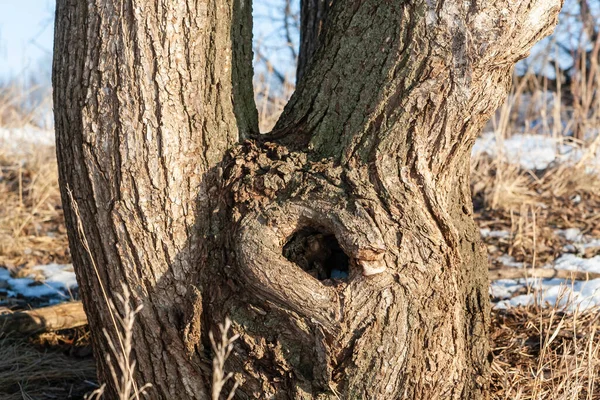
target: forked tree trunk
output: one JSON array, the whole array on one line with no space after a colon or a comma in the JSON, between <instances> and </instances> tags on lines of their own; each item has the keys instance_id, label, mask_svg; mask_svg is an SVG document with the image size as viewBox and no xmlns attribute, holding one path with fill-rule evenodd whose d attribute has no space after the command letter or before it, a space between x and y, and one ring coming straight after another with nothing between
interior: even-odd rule
<instances>
[{"instance_id":1,"label":"forked tree trunk","mask_svg":"<svg viewBox=\"0 0 600 400\"><path fill-rule=\"evenodd\" d=\"M469 154L477 133L508 92L512 67L555 23L562 0L481 1L467 3L453 0L409 2L372 0L334 2L312 59L273 133L256 135L256 114L251 91L250 27L251 7L246 1L179 2L60 0L57 7L54 71L57 147L64 204L73 257L93 335L101 379L111 384L104 355L108 350L101 328L113 331L102 288L111 296L125 283L143 309L134 331L138 384L153 383L152 398L173 399L210 398L210 350L208 333L228 315L240 337L226 366L241 384L236 398L319 399L485 399L489 368L487 263L474 222L469 187ZM76 228L80 218L84 235Z\"/></svg>"}]
</instances>

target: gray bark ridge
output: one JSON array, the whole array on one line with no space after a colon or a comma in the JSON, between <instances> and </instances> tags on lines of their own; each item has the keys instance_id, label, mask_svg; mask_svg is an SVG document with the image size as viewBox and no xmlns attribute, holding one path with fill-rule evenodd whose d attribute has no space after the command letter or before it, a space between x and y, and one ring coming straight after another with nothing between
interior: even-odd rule
<instances>
[{"instance_id":1,"label":"gray bark ridge","mask_svg":"<svg viewBox=\"0 0 600 400\"><path fill-rule=\"evenodd\" d=\"M327 17L332 4L333 0L300 0L301 25L300 32L300 45L297 69L296 74L297 82L300 81L308 68L310 63L315 59L315 54L324 35L323 31L327 25Z\"/></svg>"}]
</instances>

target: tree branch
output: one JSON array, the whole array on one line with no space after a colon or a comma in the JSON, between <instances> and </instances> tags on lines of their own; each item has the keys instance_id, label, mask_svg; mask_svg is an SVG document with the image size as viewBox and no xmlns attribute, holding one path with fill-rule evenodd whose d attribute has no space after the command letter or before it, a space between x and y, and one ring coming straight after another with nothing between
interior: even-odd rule
<instances>
[{"instance_id":1,"label":"tree branch","mask_svg":"<svg viewBox=\"0 0 600 400\"><path fill-rule=\"evenodd\" d=\"M297 83L301 80L303 76L313 59L320 42L321 36L325 28L327 21L327 17L329 10L332 6L333 0L301 0L300 37L300 47L297 66Z\"/></svg>"},{"instance_id":2,"label":"tree branch","mask_svg":"<svg viewBox=\"0 0 600 400\"><path fill-rule=\"evenodd\" d=\"M0 333L15 333L25 335L42 332L70 329L87 325L87 319L81 302L68 302L52 306L0 315Z\"/></svg>"},{"instance_id":3,"label":"tree branch","mask_svg":"<svg viewBox=\"0 0 600 400\"><path fill-rule=\"evenodd\" d=\"M408 127L436 126L417 133L418 140L429 145L428 155L439 154L439 160L463 153L478 133L479 129L504 98L510 81L507 77L514 64L526 55L535 42L549 33L555 25L562 1L525 0L518 2L486 0L474 8L456 8L454 3L442 1L432 2L421 0L416 4L367 0L350 5L334 2L328 13L327 28L320 37L321 48L315 62L298 83L297 88L274 130L275 137L292 136L279 142L297 148L308 149L318 157L333 157L344 162L359 154L367 158L373 155L378 144L391 134L397 137L406 137ZM436 107L442 98L451 99L450 103L461 106L439 113ZM425 120L411 121L410 115L424 115ZM454 147L455 139L462 144ZM493 80L496 84L488 87ZM483 92L484 98L478 97Z\"/></svg>"}]
</instances>

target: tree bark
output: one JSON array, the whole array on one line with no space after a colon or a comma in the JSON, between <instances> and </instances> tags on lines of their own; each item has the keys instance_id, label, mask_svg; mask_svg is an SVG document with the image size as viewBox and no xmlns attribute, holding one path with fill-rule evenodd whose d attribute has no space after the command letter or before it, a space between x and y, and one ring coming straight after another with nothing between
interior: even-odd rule
<instances>
[{"instance_id":1,"label":"tree bark","mask_svg":"<svg viewBox=\"0 0 600 400\"><path fill-rule=\"evenodd\" d=\"M314 58L323 30L326 25L326 18L333 0L300 0L300 44L296 75L297 83L301 80L310 62Z\"/></svg>"},{"instance_id":2,"label":"tree bark","mask_svg":"<svg viewBox=\"0 0 600 400\"><path fill-rule=\"evenodd\" d=\"M153 383L152 399L209 398L211 356L208 333L228 316L239 336L226 367L241 384L236 398L313 399L485 399L489 373L487 260L472 215L469 182L470 149L480 129L507 94L513 65L555 24L561 0L482 1L334 2L318 35L316 50L275 130L267 135L256 135L256 113L251 94L250 7L244 0L211 2L89 1L61 0L57 7L54 72L57 148L65 213L74 262L92 331L101 379L110 383L104 354L109 350L100 330L112 326L106 301L125 282L136 304L144 305L134 332L138 384Z\"/></svg>"},{"instance_id":3,"label":"tree bark","mask_svg":"<svg viewBox=\"0 0 600 400\"><path fill-rule=\"evenodd\" d=\"M155 397L169 399L207 398L209 378L203 372L210 363L200 341L199 323L203 286L200 278L210 259L218 257L208 238L219 233L209 196L215 190L219 172L217 166L227 150L244 137L258 130L251 83L251 5L244 0L220 0L208 2L183 1L59 0L56 7L53 77L57 152L63 203L74 265L81 288L82 298L93 334L93 342L101 381L111 383L104 355L110 353L102 329L117 337L105 297L121 292L123 282L127 285L136 305L144 305L135 325L135 356L140 385L151 381ZM76 229L80 218L84 232ZM67 193L73 191L74 205Z\"/></svg>"}]
</instances>

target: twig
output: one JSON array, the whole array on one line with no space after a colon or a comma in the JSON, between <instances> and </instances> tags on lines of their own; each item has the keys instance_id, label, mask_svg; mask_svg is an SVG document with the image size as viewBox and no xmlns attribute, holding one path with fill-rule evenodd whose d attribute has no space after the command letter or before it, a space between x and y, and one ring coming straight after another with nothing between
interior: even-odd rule
<instances>
[{"instance_id":1,"label":"twig","mask_svg":"<svg viewBox=\"0 0 600 400\"><path fill-rule=\"evenodd\" d=\"M233 349L233 344L239 336L237 334L231 337L228 337L231 326L231 321L226 317L225 325L219 324L220 337L216 341L211 330L209 336L214 354L213 359L212 392L211 400L219 400L222 389L228 380L234 376L232 372L225 374L224 367L226 361ZM236 390L240 383L236 380L233 387L228 395L227 400L232 400Z\"/></svg>"}]
</instances>

